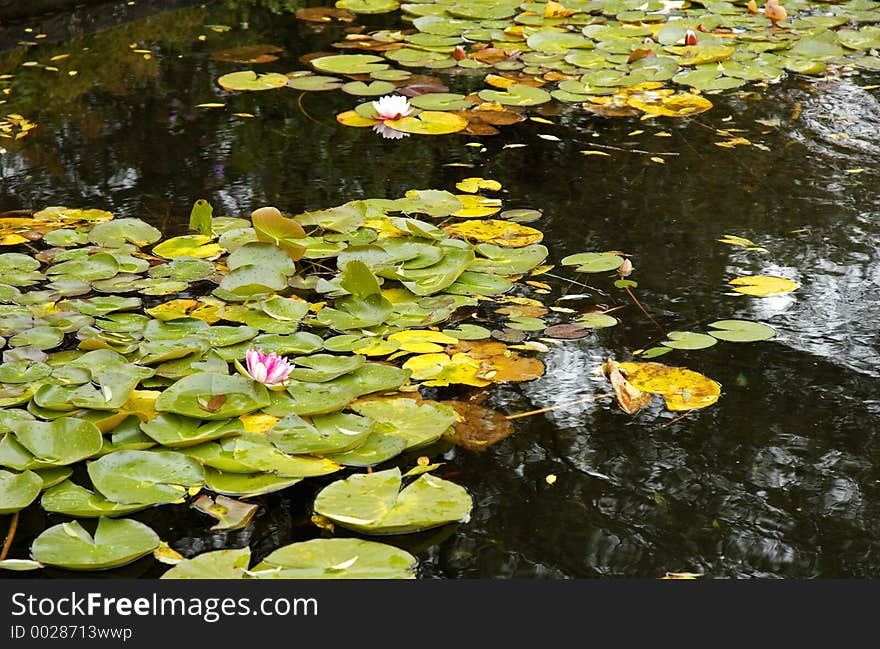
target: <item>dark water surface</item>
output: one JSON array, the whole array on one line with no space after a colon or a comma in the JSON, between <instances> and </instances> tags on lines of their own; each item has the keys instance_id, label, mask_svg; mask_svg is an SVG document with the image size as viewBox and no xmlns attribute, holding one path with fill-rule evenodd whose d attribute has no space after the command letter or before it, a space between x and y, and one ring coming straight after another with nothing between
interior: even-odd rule
<instances>
[{"instance_id":1,"label":"dark water surface","mask_svg":"<svg viewBox=\"0 0 880 649\"><path fill-rule=\"evenodd\" d=\"M474 495L473 520L456 528L385 540L417 552L425 578L502 578L660 577L667 571L695 571L711 577L875 577L880 575L880 301L880 127L879 74L820 80L792 77L777 86L746 87L711 98L716 108L691 120L604 119L558 103L529 113L554 123L523 122L490 139L457 135L385 141L369 130L339 126L333 116L359 101L339 91L304 94L289 89L228 95L215 84L219 75L250 66L209 61L211 52L241 44L273 43L288 51L260 71L305 70L299 55L329 49L343 28L299 22L291 14L230 0L168 11L79 38L0 52L0 72L17 74L15 98L5 107L36 121L40 127L19 142L0 141L0 211L60 205L100 208L150 221L169 233L182 233L194 199L208 198L218 215L241 216L266 203L294 213L370 197L396 197L413 188L453 189L455 182L470 174L499 180L506 208L538 207L551 263L578 251L618 249L632 254L640 301L667 331L724 318L752 319L775 327L775 340L748 344L722 343L701 351L676 351L659 360L705 373L724 386L720 402L677 421L658 405L631 418L604 399L517 420L515 434L482 453L443 448L444 469ZM545 301L583 292L590 298L560 302L562 306L621 305L621 325L555 346L543 356L547 375L532 382L493 387L485 404L507 414L551 406L608 392L607 382L594 372L607 356L625 361L659 335L654 327L606 277L584 276L602 292L543 276L554 289ZM149 510L136 515L187 557L206 550L250 544L257 555L321 533L309 523L309 508L317 483L305 483L259 499L264 506L250 528L233 533L210 533L207 518L183 506ZM792 294L761 299L728 293L726 281L743 274L779 274L802 285ZM24 513L13 556L25 556L31 539L57 518L32 507ZM762 255L716 242L725 233L747 237L770 251ZM148 558L110 575L157 576L164 568ZM70 52L59 74L18 65ZM483 75L441 76L454 92L477 87ZM761 145L722 148L718 128ZM367 27L402 24L392 15L359 19ZM195 104L226 100L229 109L195 109ZM660 165L649 155L617 149L670 153ZM581 155L599 144L611 157ZM214 23L233 27L222 34L205 27ZM557 267L552 273L576 279L569 270ZM131 49L151 49L149 60Z\"/></svg>"}]
</instances>

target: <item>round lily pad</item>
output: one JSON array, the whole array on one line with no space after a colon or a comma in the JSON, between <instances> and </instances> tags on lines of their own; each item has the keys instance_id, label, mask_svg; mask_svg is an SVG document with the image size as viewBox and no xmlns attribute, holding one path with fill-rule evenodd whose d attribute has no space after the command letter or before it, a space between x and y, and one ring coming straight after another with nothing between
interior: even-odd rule
<instances>
[{"instance_id":1,"label":"round lily pad","mask_svg":"<svg viewBox=\"0 0 880 649\"><path fill-rule=\"evenodd\" d=\"M562 259L561 263L564 265L577 265L577 272L605 272L615 270L621 266L624 262L623 258L617 255L610 253L599 253L587 252L570 255Z\"/></svg>"},{"instance_id":2,"label":"round lily pad","mask_svg":"<svg viewBox=\"0 0 880 649\"><path fill-rule=\"evenodd\" d=\"M107 498L113 502L124 504L157 504L179 501L186 495L188 488L202 485L204 481L204 471L199 463L183 454L172 451L148 451L127 450L113 452L87 465L88 473L95 487Z\"/></svg>"},{"instance_id":3,"label":"round lily pad","mask_svg":"<svg viewBox=\"0 0 880 649\"><path fill-rule=\"evenodd\" d=\"M400 492L401 474L398 468L367 474L358 474L333 483L318 493L314 505L315 512L343 526L368 534L393 534L415 532L453 522L465 522L469 521L472 504L471 498L462 487L425 473Z\"/></svg>"},{"instance_id":4,"label":"round lily pad","mask_svg":"<svg viewBox=\"0 0 880 649\"><path fill-rule=\"evenodd\" d=\"M463 95L455 93L429 93L415 97L410 100L411 105L423 110L436 111L447 111L464 110L472 106L473 102Z\"/></svg>"},{"instance_id":5,"label":"round lily pad","mask_svg":"<svg viewBox=\"0 0 880 649\"><path fill-rule=\"evenodd\" d=\"M552 98L549 92L540 88L530 86L514 84L503 91L491 90L482 90L477 95L486 102L497 102L505 105L518 106L533 106L549 102Z\"/></svg>"},{"instance_id":6,"label":"round lily pad","mask_svg":"<svg viewBox=\"0 0 880 649\"><path fill-rule=\"evenodd\" d=\"M298 90L309 91L325 91L338 89L343 83L335 77L316 75L309 73L290 77L287 83L288 87Z\"/></svg>"},{"instance_id":7,"label":"round lily pad","mask_svg":"<svg viewBox=\"0 0 880 649\"><path fill-rule=\"evenodd\" d=\"M751 342L769 340L775 336L775 330L770 326L760 323L743 320L723 320L709 323L709 326L714 330L707 332L714 338L731 342Z\"/></svg>"},{"instance_id":8,"label":"round lily pad","mask_svg":"<svg viewBox=\"0 0 880 649\"><path fill-rule=\"evenodd\" d=\"M122 516L148 507L150 504L122 504L113 502L96 493L76 484L69 480L65 481L45 491L41 499L41 505L44 510L79 518L91 518L104 516L111 517Z\"/></svg>"},{"instance_id":9,"label":"round lily pad","mask_svg":"<svg viewBox=\"0 0 880 649\"><path fill-rule=\"evenodd\" d=\"M667 334L668 340L660 342L662 345L673 349L690 350L694 350L706 348L714 345L718 340L714 337L709 335L692 332L672 331Z\"/></svg>"},{"instance_id":10,"label":"round lily pad","mask_svg":"<svg viewBox=\"0 0 880 649\"><path fill-rule=\"evenodd\" d=\"M152 529L142 523L133 520L100 518L93 538L77 521L56 525L46 530L35 539L31 547L31 555L36 561L72 570L99 570L113 568L127 564L155 550L159 545L159 537Z\"/></svg>"},{"instance_id":11,"label":"round lily pad","mask_svg":"<svg viewBox=\"0 0 880 649\"><path fill-rule=\"evenodd\" d=\"M368 54L353 54L349 55L333 55L311 59L310 64L316 69L325 72L340 74L366 74L387 69L388 65L382 57Z\"/></svg>"},{"instance_id":12,"label":"round lily pad","mask_svg":"<svg viewBox=\"0 0 880 649\"><path fill-rule=\"evenodd\" d=\"M103 441L100 430L92 423L81 419L70 417L61 417L50 422L32 421L18 427L16 434L16 439L40 461L56 465L69 465L94 455L100 451Z\"/></svg>"},{"instance_id":13,"label":"round lily pad","mask_svg":"<svg viewBox=\"0 0 880 649\"><path fill-rule=\"evenodd\" d=\"M160 579L243 579L250 562L251 552L249 547L237 549L218 550L204 553L192 558L182 561L163 574Z\"/></svg>"},{"instance_id":14,"label":"round lily pad","mask_svg":"<svg viewBox=\"0 0 880 649\"><path fill-rule=\"evenodd\" d=\"M220 77L217 82L224 90L231 91L260 91L273 89L283 87L288 84L289 79L286 75L275 73L271 73L259 74L251 70L228 73Z\"/></svg>"},{"instance_id":15,"label":"round lily pad","mask_svg":"<svg viewBox=\"0 0 880 649\"><path fill-rule=\"evenodd\" d=\"M376 80L371 82L353 81L345 84L341 86L341 90L351 95L368 97L386 95L395 91L396 86L392 82Z\"/></svg>"},{"instance_id":16,"label":"round lily pad","mask_svg":"<svg viewBox=\"0 0 880 649\"><path fill-rule=\"evenodd\" d=\"M268 392L263 385L239 376L211 373L205 372L184 377L163 392L156 401L155 407L158 412L168 412L200 419L227 419L258 410L270 404Z\"/></svg>"},{"instance_id":17,"label":"round lily pad","mask_svg":"<svg viewBox=\"0 0 880 649\"><path fill-rule=\"evenodd\" d=\"M315 539L285 546L274 551L252 569L252 575L259 578L284 579L414 579L418 562L410 553L391 545L351 538L335 538L331 539Z\"/></svg>"},{"instance_id":18,"label":"round lily pad","mask_svg":"<svg viewBox=\"0 0 880 649\"><path fill-rule=\"evenodd\" d=\"M388 120L384 122L386 126L405 133L427 135L443 135L463 131L467 126L467 120L457 114L437 111L424 111L416 116L410 116L395 120Z\"/></svg>"},{"instance_id":19,"label":"round lily pad","mask_svg":"<svg viewBox=\"0 0 880 649\"><path fill-rule=\"evenodd\" d=\"M206 488L214 492L225 495L243 498L279 491L300 482L302 478L296 477L284 477L269 473L228 473L209 468L205 470L205 478Z\"/></svg>"},{"instance_id":20,"label":"round lily pad","mask_svg":"<svg viewBox=\"0 0 880 649\"><path fill-rule=\"evenodd\" d=\"M38 497L44 483L39 475L32 471L25 471L21 473L16 473L0 470L0 515L13 513L25 508Z\"/></svg>"}]
</instances>

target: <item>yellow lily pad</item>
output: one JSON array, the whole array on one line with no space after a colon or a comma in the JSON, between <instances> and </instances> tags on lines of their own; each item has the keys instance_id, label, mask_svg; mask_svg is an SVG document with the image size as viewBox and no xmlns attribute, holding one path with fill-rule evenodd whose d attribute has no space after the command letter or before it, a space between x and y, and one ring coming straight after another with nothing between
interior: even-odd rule
<instances>
[{"instance_id":1,"label":"yellow lily pad","mask_svg":"<svg viewBox=\"0 0 880 649\"><path fill-rule=\"evenodd\" d=\"M403 351L421 354L443 352L442 344L456 344L459 340L437 331L425 330L405 330L388 336L388 340L397 344L398 348Z\"/></svg>"},{"instance_id":2,"label":"yellow lily pad","mask_svg":"<svg viewBox=\"0 0 880 649\"><path fill-rule=\"evenodd\" d=\"M203 259L219 256L224 250L219 244L211 243L212 237L205 235L186 235L167 239L153 248L153 253L167 259L174 259L180 257L192 257Z\"/></svg>"},{"instance_id":3,"label":"yellow lily pad","mask_svg":"<svg viewBox=\"0 0 880 649\"><path fill-rule=\"evenodd\" d=\"M616 365L631 385L639 391L662 395L669 410L680 411L703 408L713 404L719 399L721 387L719 383L697 372L684 368L669 366L658 363L623 362Z\"/></svg>"},{"instance_id":4,"label":"yellow lily pad","mask_svg":"<svg viewBox=\"0 0 880 649\"><path fill-rule=\"evenodd\" d=\"M352 127L371 127L377 124L377 120L372 119L362 116L352 109L341 113L336 116L337 121L341 124Z\"/></svg>"},{"instance_id":5,"label":"yellow lily pad","mask_svg":"<svg viewBox=\"0 0 880 649\"><path fill-rule=\"evenodd\" d=\"M451 215L462 218L480 218L497 213L501 208L501 200L496 198L491 198L475 195L457 195L456 198L462 203L462 208Z\"/></svg>"},{"instance_id":6,"label":"yellow lily pad","mask_svg":"<svg viewBox=\"0 0 880 649\"><path fill-rule=\"evenodd\" d=\"M746 276L735 278L728 283L735 286L734 291L743 294L760 297L765 297L787 293L791 292L799 288L798 284L790 280L780 277L759 275L757 276Z\"/></svg>"},{"instance_id":7,"label":"yellow lily pad","mask_svg":"<svg viewBox=\"0 0 880 649\"><path fill-rule=\"evenodd\" d=\"M485 179L480 177L470 177L464 179L456 184L456 188L463 192L472 194L484 189L490 191L499 191L503 186L497 181L489 179Z\"/></svg>"},{"instance_id":8,"label":"yellow lily pad","mask_svg":"<svg viewBox=\"0 0 880 649\"><path fill-rule=\"evenodd\" d=\"M410 116L395 120L387 120L383 123L392 129L410 134L431 135L443 135L458 132L464 130L468 123L466 119L454 113L435 111L424 111L416 116Z\"/></svg>"},{"instance_id":9,"label":"yellow lily pad","mask_svg":"<svg viewBox=\"0 0 880 649\"><path fill-rule=\"evenodd\" d=\"M429 353L412 357L405 362L402 369L412 371L411 378L419 381L423 381L425 386L447 386L453 383L483 387L489 385L493 382L478 377L482 367L481 363L470 358L465 353L458 353L451 356L444 353Z\"/></svg>"},{"instance_id":10,"label":"yellow lily pad","mask_svg":"<svg viewBox=\"0 0 880 649\"><path fill-rule=\"evenodd\" d=\"M524 247L539 242L543 239L543 233L531 227L508 221L487 219L489 220L471 221L449 225L442 229L453 235L483 243L489 243L503 247Z\"/></svg>"}]
</instances>

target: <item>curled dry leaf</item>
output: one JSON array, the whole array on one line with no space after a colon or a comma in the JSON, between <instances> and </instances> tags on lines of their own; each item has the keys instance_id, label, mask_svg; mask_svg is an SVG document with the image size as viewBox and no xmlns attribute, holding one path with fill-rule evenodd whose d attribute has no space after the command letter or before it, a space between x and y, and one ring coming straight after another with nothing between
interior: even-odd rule
<instances>
[{"instance_id":1,"label":"curled dry leaf","mask_svg":"<svg viewBox=\"0 0 880 649\"><path fill-rule=\"evenodd\" d=\"M445 437L457 445L472 451L482 451L513 433L514 429L512 422L496 411L471 402L457 401L441 401L456 410L457 420L451 431L446 433Z\"/></svg>"},{"instance_id":2,"label":"curled dry leaf","mask_svg":"<svg viewBox=\"0 0 880 649\"><path fill-rule=\"evenodd\" d=\"M213 498L203 494L192 504L193 508L218 520L217 524L210 528L213 531L227 531L240 529L248 525L258 509L258 505L245 503L219 494Z\"/></svg>"},{"instance_id":3,"label":"curled dry leaf","mask_svg":"<svg viewBox=\"0 0 880 649\"><path fill-rule=\"evenodd\" d=\"M651 395L640 391L629 383L621 371L618 363L612 359L607 359L602 367L603 372L610 382L617 402L624 411L631 415L635 414L651 403L652 399Z\"/></svg>"}]
</instances>

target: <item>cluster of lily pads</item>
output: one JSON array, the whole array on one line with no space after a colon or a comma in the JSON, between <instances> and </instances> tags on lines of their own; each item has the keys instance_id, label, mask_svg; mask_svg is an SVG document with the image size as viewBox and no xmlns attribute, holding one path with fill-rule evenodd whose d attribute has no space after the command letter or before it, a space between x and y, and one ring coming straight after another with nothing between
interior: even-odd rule
<instances>
[{"instance_id":1,"label":"cluster of lily pads","mask_svg":"<svg viewBox=\"0 0 880 649\"><path fill-rule=\"evenodd\" d=\"M511 291L517 277L541 263L547 254L538 231L510 220L470 237L466 220L441 227L416 217L449 218L475 199L435 190L414 190L398 200L370 199L288 218L272 207L255 211L251 219L213 218L204 200L194 205L191 226L197 233L163 239L159 230L136 218L115 219L106 211L51 207L32 215L1 218L2 243L16 251L0 254L0 343L4 348L0 379L0 514L14 513L38 501L44 511L80 519L99 518L94 535L74 520L47 529L32 543L32 560L5 560L2 568L36 568L45 564L74 569L102 569L125 563L159 548L158 536L144 524L123 517L148 507L185 502L203 491L214 493L200 511L239 509L241 525L254 513L236 500L284 489L304 479L372 467L451 434L458 418L451 405L421 398L410 378L434 385L533 379L544 365L505 349L469 347L490 336L489 329L460 322L441 331L439 326L491 296ZM323 519L364 534L398 534L468 520L472 500L462 488L427 472L437 465L419 466L404 475L396 467L332 483L319 493L313 508ZM287 357L283 367L256 367L272 354ZM400 557L394 548L375 552Z\"/></svg>"},{"instance_id":2,"label":"cluster of lily pads","mask_svg":"<svg viewBox=\"0 0 880 649\"><path fill-rule=\"evenodd\" d=\"M523 120L522 109L556 100L580 106L599 115L692 116L713 107L702 93L737 88L751 82L775 82L788 73L820 75L830 68L880 69L880 9L873 0L823 1L793 0L785 3L787 18L781 22L752 2L680 0L582 0L535 2L512 0L477 0L463 4L457 0L401 4L393 0L338 0L336 9L313 7L301 19L317 21L352 20L352 14L374 14L400 10L413 29L384 29L367 33L355 30L333 46L347 53L309 57L310 70L259 75L250 70L227 74L219 82L225 89L252 90L285 86L310 91L339 89L355 96L373 98L398 94L410 98L412 113L386 121L369 100L337 116L340 122L348 126L388 128L397 133L439 135L461 131L476 135L492 135L497 128ZM406 68L485 73L486 89L466 94L452 92L436 79L415 74Z\"/></svg>"}]
</instances>

